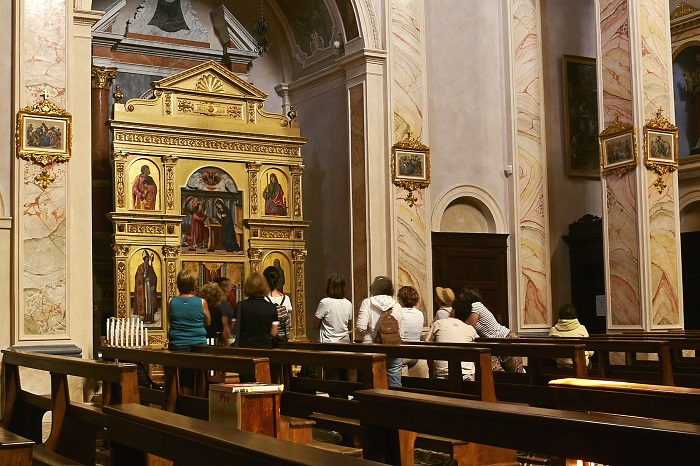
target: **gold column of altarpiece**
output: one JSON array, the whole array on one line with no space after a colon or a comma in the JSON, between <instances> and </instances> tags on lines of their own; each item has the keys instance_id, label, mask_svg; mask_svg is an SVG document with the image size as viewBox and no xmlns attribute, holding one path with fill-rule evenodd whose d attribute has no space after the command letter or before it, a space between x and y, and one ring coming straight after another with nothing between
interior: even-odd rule
<instances>
[{"instance_id":1,"label":"gold column of altarpiece","mask_svg":"<svg viewBox=\"0 0 700 466\"><path fill-rule=\"evenodd\" d=\"M293 339L306 339L304 288L304 266L306 255L304 232L309 223L303 220L301 189L303 167L300 147L307 141L300 134L298 123L282 115L264 112L263 104L266 94L214 62L209 62L154 83L154 99L136 99L115 103L114 117L110 124L113 135L114 210L109 214L114 226L116 317L140 316L149 330L150 343L157 348L167 344L167 302L177 294L176 275L184 266L199 271L200 285L219 276L231 277L240 300L242 284L248 274L274 265L282 272L285 293L291 295L293 306Z\"/></svg>"}]
</instances>

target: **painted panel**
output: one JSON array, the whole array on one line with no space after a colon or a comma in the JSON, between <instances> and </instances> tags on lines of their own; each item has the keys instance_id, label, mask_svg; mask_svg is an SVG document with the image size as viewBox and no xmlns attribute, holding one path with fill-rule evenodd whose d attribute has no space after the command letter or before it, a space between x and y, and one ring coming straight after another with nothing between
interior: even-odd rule
<instances>
[{"instance_id":1,"label":"painted panel","mask_svg":"<svg viewBox=\"0 0 700 466\"><path fill-rule=\"evenodd\" d=\"M604 104L604 120L606 124L614 119L617 114L621 121L632 122L632 95L630 73L630 46L628 8L627 0L600 0L601 39L603 100Z\"/></svg>"}]
</instances>

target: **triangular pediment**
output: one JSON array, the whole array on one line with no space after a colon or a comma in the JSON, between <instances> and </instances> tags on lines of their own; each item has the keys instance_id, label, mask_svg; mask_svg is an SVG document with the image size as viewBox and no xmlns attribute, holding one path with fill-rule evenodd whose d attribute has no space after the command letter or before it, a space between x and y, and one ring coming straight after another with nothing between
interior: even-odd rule
<instances>
[{"instance_id":1,"label":"triangular pediment","mask_svg":"<svg viewBox=\"0 0 700 466\"><path fill-rule=\"evenodd\" d=\"M264 101L269 95L239 77L223 66L212 60L154 83L154 89L163 91L170 90L178 93L215 95L240 99Z\"/></svg>"}]
</instances>

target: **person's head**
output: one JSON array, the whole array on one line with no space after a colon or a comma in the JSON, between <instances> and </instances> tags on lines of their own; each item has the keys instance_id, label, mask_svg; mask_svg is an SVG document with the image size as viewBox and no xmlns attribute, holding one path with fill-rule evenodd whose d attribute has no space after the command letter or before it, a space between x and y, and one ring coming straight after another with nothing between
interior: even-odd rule
<instances>
[{"instance_id":1,"label":"person's head","mask_svg":"<svg viewBox=\"0 0 700 466\"><path fill-rule=\"evenodd\" d=\"M459 297L453 302L454 315L454 319L455 318L466 323L472 313L472 303Z\"/></svg>"},{"instance_id":2,"label":"person's head","mask_svg":"<svg viewBox=\"0 0 700 466\"><path fill-rule=\"evenodd\" d=\"M276 174L272 173L270 177L270 182L273 183L277 183L278 181Z\"/></svg>"},{"instance_id":3,"label":"person's head","mask_svg":"<svg viewBox=\"0 0 700 466\"><path fill-rule=\"evenodd\" d=\"M465 301L469 302L470 305L475 302L481 302L482 298L479 288L472 286L465 286L461 291L459 297Z\"/></svg>"},{"instance_id":4,"label":"person's head","mask_svg":"<svg viewBox=\"0 0 700 466\"><path fill-rule=\"evenodd\" d=\"M198 296L204 299L207 303L210 308L218 306L222 302L224 297L224 293L219 286L215 283L208 283L201 287L199 290Z\"/></svg>"},{"instance_id":5,"label":"person's head","mask_svg":"<svg viewBox=\"0 0 700 466\"><path fill-rule=\"evenodd\" d=\"M222 200L220 199L216 199L215 204L218 210L223 210L224 208L224 204Z\"/></svg>"},{"instance_id":6,"label":"person's head","mask_svg":"<svg viewBox=\"0 0 700 466\"><path fill-rule=\"evenodd\" d=\"M411 286L404 286L399 289L397 296L397 300L402 307L411 308L416 306L420 300L420 296L415 288Z\"/></svg>"},{"instance_id":7,"label":"person's head","mask_svg":"<svg viewBox=\"0 0 700 466\"><path fill-rule=\"evenodd\" d=\"M150 168L147 166L149 165L143 165L141 168L141 174L146 175L146 176L150 175Z\"/></svg>"},{"instance_id":8,"label":"person's head","mask_svg":"<svg viewBox=\"0 0 700 466\"><path fill-rule=\"evenodd\" d=\"M336 273L332 273L328 278L327 282L326 293L327 297L338 299L346 298L347 294L347 289L346 282L343 276Z\"/></svg>"},{"instance_id":9,"label":"person's head","mask_svg":"<svg viewBox=\"0 0 700 466\"><path fill-rule=\"evenodd\" d=\"M177 280L177 287L181 295L182 294L193 294L197 287L198 277L199 279L198 273L191 269L185 268L178 273Z\"/></svg>"},{"instance_id":10,"label":"person's head","mask_svg":"<svg viewBox=\"0 0 700 466\"><path fill-rule=\"evenodd\" d=\"M269 284L263 275L258 272L253 272L246 280L244 286L244 292L247 297L252 298L262 298L267 296L270 292Z\"/></svg>"},{"instance_id":11,"label":"person's head","mask_svg":"<svg viewBox=\"0 0 700 466\"><path fill-rule=\"evenodd\" d=\"M150 262L150 256L148 252L149 251L143 250L142 253L142 257L143 261L147 266Z\"/></svg>"},{"instance_id":12,"label":"person's head","mask_svg":"<svg viewBox=\"0 0 700 466\"><path fill-rule=\"evenodd\" d=\"M560 307L558 313L560 319L566 319L568 320L577 318L577 312L575 308L572 304L565 304Z\"/></svg>"},{"instance_id":13,"label":"person's head","mask_svg":"<svg viewBox=\"0 0 700 466\"><path fill-rule=\"evenodd\" d=\"M273 264L274 267L281 267L281 264L280 259L274 259Z\"/></svg>"},{"instance_id":14,"label":"person's head","mask_svg":"<svg viewBox=\"0 0 700 466\"><path fill-rule=\"evenodd\" d=\"M436 287L436 294L439 305L452 306L455 299L455 295L452 289L448 288Z\"/></svg>"},{"instance_id":15,"label":"person's head","mask_svg":"<svg viewBox=\"0 0 700 466\"><path fill-rule=\"evenodd\" d=\"M263 272L263 274L268 283L269 287L271 291L277 289L280 277L278 269L274 266L268 266Z\"/></svg>"},{"instance_id":16,"label":"person's head","mask_svg":"<svg viewBox=\"0 0 700 466\"><path fill-rule=\"evenodd\" d=\"M394 287L391 279L385 276L377 276L374 280L370 286L370 295L373 296L382 295L393 296L394 292Z\"/></svg>"},{"instance_id":17,"label":"person's head","mask_svg":"<svg viewBox=\"0 0 700 466\"><path fill-rule=\"evenodd\" d=\"M232 282L228 277L217 277L214 281L221 289L224 293L228 293L231 291L233 283Z\"/></svg>"}]
</instances>

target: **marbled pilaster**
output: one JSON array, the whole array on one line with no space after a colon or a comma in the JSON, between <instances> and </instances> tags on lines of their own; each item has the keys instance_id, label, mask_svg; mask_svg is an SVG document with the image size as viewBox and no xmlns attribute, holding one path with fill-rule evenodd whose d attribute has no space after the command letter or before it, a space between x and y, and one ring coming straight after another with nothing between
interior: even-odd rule
<instances>
[{"instance_id":1,"label":"marbled pilaster","mask_svg":"<svg viewBox=\"0 0 700 466\"><path fill-rule=\"evenodd\" d=\"M394 113L393 138L396 143L411 129L417 139L421 139L424 126L424 92L423 57L425 47L423 43L423 21L422 2L418 0L392 0L391 5L392 91ZM425 205L426 190L416 190L415 195L418 199L412 208L403 199L406 194L403 188L394 187L394 205L396 258L398 275L395 280L397 286L412 286L417 289L423 301L419 306L424 312L432 297L428 277L429 264L428 247L429 230Z\"/></svg>"},{"instance_id":2,"label":"marbled pilaster","mask_svg":"<svg viewBox=\"0 0 700 466\"><path fill-rule=\"evenodd\" d=\"M519 265L518 318L520 328L540 328L549 327L551 318L550 305L551 298L549 290L550 271L548 247L546 172L545 155L542 143L543 135L542 114L543 110L541 82L542 76L542 56L539 21L540 9L538 0L512 0L511 28L513 52L512 67L513 72L516 137L514 142L516 150L515 163L517 177L515 181L518 231L516 235L516 245Z\"/></svg>"},{"instance_id":3,"label":"marbled pilaster","mask_svg":"<svg viewBox=\"0 0 700 466\"><path fill-rule=\"evenodd\" d=\"M632 91L630 78L630 45L628 7L627 0L600 0L601 54L603 98L603 105L604 122L613 121L618 114L621 121L632 122Z\"/></svg>"}]
</instances>

